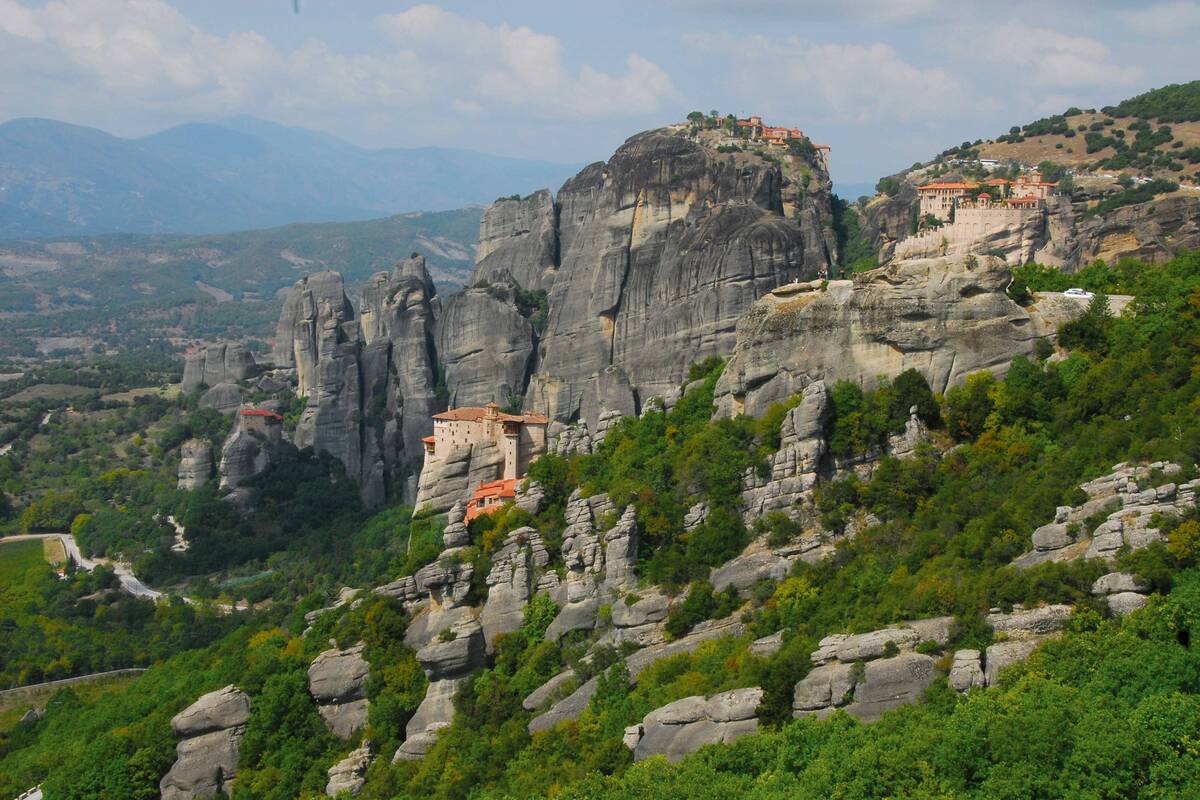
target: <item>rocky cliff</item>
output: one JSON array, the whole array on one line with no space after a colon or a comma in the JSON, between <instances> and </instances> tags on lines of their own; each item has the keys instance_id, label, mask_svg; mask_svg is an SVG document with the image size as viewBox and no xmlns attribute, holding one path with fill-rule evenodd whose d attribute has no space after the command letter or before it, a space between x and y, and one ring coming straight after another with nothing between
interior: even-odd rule
<instances>
[{"instance_id":1,"label":"rocky cliff","mask_svg":"<svg viewBox=\"0 0 1200 800\"><path fill-rule=\"evenodd\" d=\"M190 393L204 386L213 388L219 384L234 383L254 377L257 373L257 366L253 356L243 345L222 343L198 350L186 356L183 376L181 382L181 392Z\"/></svg>"},{"instance_id":2,"label":"rocky cliff","mask_svg":"<svg viewBox=\"0 0 1200 800\"><path fill-rule=\"evenodd\" d=\"M751 153L722 153L677 131L657 130L631 137L608 162L590 165L564 185L557 196L559 263L549 293L549 325L539 345L539 364L526 399L531 407L563 421L579 417L592 377L610 366L621 370L639 400L671 390L685 376L688 365L711 355L727 355L733 346L736 321L762 293L790 281L824 274L835 260L834 246L823 224L829 217L829 179L820 164L785 155L779 163ZM595 405L601 412L607 404L602 396Z\"/></svg>"},{"instance_id":3,"label":"rocky cliff","mask_svg":"<svg viewBox=\"0 0 1200 800\"><path fill-rule=\"evenodd\" d=\"M558 233L557 214L554 198L550 191L543 189L524 198L515 197L499 199L484 212L480 222L479 241L472 284L511 279L527 290L545 290L552 284L558 261Z\"/></svg>"},{"instance_id":4,"label":"rocky cliff","mask_svg":"<svg viewBox=\"0 0 1200 800\"><path fill-rule=\"evenodd\" d=\"M898 262L854 276L853 280L791 284L767 293L739 323L736 348L717 386L718 408L725 414L744 413L759 417L772 402L783 400L813 382L847 379L866 384L913 367L922 373L937 393L973 372L984 369L1002 371L1015 356L1032 353L1037 338L1053 335L1058 323L1081 310L1059 304L1026 310L1010 299L1005 292L1011 274L1002 259L986 256L959 256Z\"/></svg>"}]
</instances>

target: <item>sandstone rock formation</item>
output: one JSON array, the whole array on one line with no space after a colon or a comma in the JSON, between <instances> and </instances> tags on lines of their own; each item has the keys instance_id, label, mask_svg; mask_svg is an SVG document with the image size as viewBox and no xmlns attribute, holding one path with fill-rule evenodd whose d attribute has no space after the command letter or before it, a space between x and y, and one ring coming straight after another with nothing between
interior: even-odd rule
<instances>
[{"instance_id":1,"label":"sandstone rock formation","mask_svg":"<svg viewBox=\"0 0 1200 800\"><path fill-rule=\"evenodd\" d=\"M365 775L370 762L371 754L371 745L369 741L349 753L346 757L327 770L328 780L325 790L326 796L335 797L343 793L357 795L365 783Z\"/></svg>"},{"instance_id":2,"label":"sandstone rock formation","mask_svg":"<svg viewBox=\"0 0 1200 800\"><path fill-rule=\"evenodd\" d=\"M483 629L478 620L468 614L417 652L417 657L429 680L426 696L406 726L406 737L394 756L394 760L414 760L423 757L436 740L438 731L450 725L454 717L453 697L461 683L470 673L483 665L486 651Z\"/></svg>"},{"instance_id":3,"label":"sandstone rock formation","mask_svg":"<svg viewBox=\"0 0 1200 800\"><path fill-rule=\"evenodd\" d=\"M1164 262L1180 251L1200 248L1200 197L1177 194L1158 197L1151 201L1122 207L1103 215L1085 215L1085 204L1066 197L1052 198L1048 205L1050 220L1047 238L1033 258L1040 263L1054 265L1071 272L1097 260L1113 263L1122 258L1130 257L1151 262Z\"/></svg>"},{"instance_id":4,"label":"sandstone rock formation","mask_svg":"<svg viewBox=\"0 0 1200 800\"><path fill-rule=\"evenodd\" d=\"M250 713L250 697L232 685L202 696L194 703L171 719L172 730L182 739L176 746L176 760L159 784L162 800L187 800L214 796L219 792L229 795L236 777L241 742Z\"/></svg>"},{"instance_id":5,"label":"sandstone rock formation","mask_svg":"<svg viewBox=\"0 0 1200 800\"><path fill-rule=\"evenodd\" d=\"M276 363L296 369L298 393L308 399L296 431L296 446L313 448L337 458L358 483L364 503L373 508L391 496L412 500L424 454L420 439L432 431L431 415L439 408L435 394L435 356L433 342L437 300L423 257L415 257L397 265L391 273L379 272L364 287L359 320L345 294L340 274L329 272L316 273L296 282L286 299L277 330L275 346Z\"/></svg>"},{"instance_id":6,"label":"sandstone rock formation","mask_svg":"<svg viewBox=\"0 0 1200 800\"><path fill-rule=\"evenodd\" d=\"M222 445L219 469L219 487L222 492L236 492L242 483L264 471L277 457L282 438L282 431L279 425L256 425L256 418L239 414L235 418L234 425Z\"/></svg>"},{"instance_id":7,"label":"sandstone rock formation","mask_svg":"<svg viewBox=\"0 0 1200 800\"><path fill-rule=\"evenodd\" d=\"M519 401L524 393L534 354L535 336L532 326L510 301L496 296L493 292L503 292L506 298L510 288L508 284L496 284L489 288L467 288L450 299L437 327L437 355L445 376L450 407L483 406L490 402L506 406Z\"/></svg>"},{"instance_id":8,"label":"sandstone rock formation","mask_svg":"<svg viewBox=\"0 0 1200 800\"><path fill-rule=\"evenodd\" d=\"M214 464L212 444L207 440L199 439L190 439L181 444L180 453L181 458L178 470L178 488L182 490L192 490L200 488L212 477Z\"/></svg>"},{"instance_id":9,"label":"sandstone rock formation","mask_svg":"<svg viewBox=\"0 0 1200 800\"><path fill-rule=\"evenodd\" d=\"M308 674L309 691L317 702L317 709L330 731L340 738L347 739L366 725L368 702L366 695L366 687L370 669L363 656L364 645L360 644L344 650L330 649L319 654L309 667Z\"/></svg>"},{"instance_id":10,"label":"sandstone rock formation","mask_svg":"<svg viewBox=\"0 0 1200 800\"><path fill-rule=\"evenodd\" d=\"M1065 626L1072 612L1071 606L1061 604L1029 609L1017 607L1010 613L994 611L987 616L987 622L997 634L1002 634L1004 638L981 651L973 648L955 651L949 677L950 686L961 693L974 688L996 685L1003 669L1027 658L1044 640L1057 636Z\"/></svg>"},{"instance_id":11,"label":"sandstone rock formation","mask_svg":"<svg viewBox=\"0 0 1200 800\"><path fill-rule=\"evenodd\" d=\"M546 567L549 562L549 555L538 532L533 527L522 527L510 533L492 557L492 568L487 577L488 595L480 615L480 621L487 646L490 651L497 636L518 630L523 622L524 608L534 592L534 570Z\"/></svg>"},{"instance_id":12,"label":"sandstone rock formation","mask_svg":"<svg viewBox=\"0 0 1200 800\"><path fill-rule=\"evenodd\" d=\"M985 255L896 262L883 268L856 275L853 280L790 284L765 294L738 323L737 346L716 387L719 412L760 416L772 402L783 400L813 382L847 379L867 385L910 368L920 371L937 393L973 372L987 368L1001 373L1015 356L1031 354L1038 338L1052 335L1062 320L1056 312L1074 309L1057 307L1045 314L1021 308L1005 294L1011 273L1002 260Z\"/></svg>"},{"instance_id":13,"label":"sandstone rock formation","mask_svg":"<svg viewBox=\"0 0 1200 800\"><path fill-rule=\"evenodd\" d=\"M1146 465L1116 464L1110 473L1081 485L1088 497L1088 501L1077 507L1064 506L1057 509L1055 520L1036 529L1031 536L1034 549L1013 561L1016 566L1025 567L1048 561L1066 561L1082 558L1113 558L1122 547L1137 549L1165 539L1154 523L1158 515L1180 516L1195 506L1200 485L1200 479L1177 484L1170 479L1182 471L1180 465L1161 462ZM1085 529L1086 521L1103 512L1108 512L1107 517L1092 530Z\"/></svg>"},{"instance_id":14,"label":"sandstone rock formation","mask_svg":"<svg viewBox=\"0 0 1200 800\"><path fill-rule=\"evenodd\" d=\"M230 414L237 410L242 403L244 395L240 386L235 383L223 382L212 386L201 395L198 402L199 407L212 409L224 414Z\"/></svg>"},{"instance_id":15,"label":"sandstone rock formation","mask_svg":"<svg viewBox=\"0 0 1200 800\"><path fill-rule=\"evenodd\" d=\"M774 510L786 509L798 503L816 484L826 452L825 431L832 409L824 381L817 380L804 388L800 403L787 414L781 427L780 447L769 459L770 473L764 477L753 469L747 471L743 480L743 496L744 518L751 522Z\"/></svg>"},{"instance_id":16,"label":"sandstone rock formation","mask_svg":"<svg viewBox=\"0 0 1200 800\"><path fill-rule=\"evenodd\" d=\"M656 709L648 714L640 724L626 729L624 742L634 753L635 762L653 755L664 755L668 761L677 762L707 744L728 743L758 730L756 711L763 694L761 687L733 690L714 695L707 699L702 696L687 697Z\"/></svg>"},{"instance_id":17,"label":"sandstone rock formation","mask_svg":"<svg viewBox=\"0 0 1200 800\"><path fill-rule=\"evenodd\" d=\"M181 382L181 391L186 394L193 392L202 387L212 387L224 383L235 383L252 378L257 374L257 366L253 355L241 344L224 343L216 345L212 345L189 354L185 358L184 372Z\"/></svg>"},{"instance_id":18,"label":"sandstone rock formation","mask_svg":"<svg viewBox=\"0 0 1200 800\"><path fill-rule=\"evenodd\" d=\"M1100 577L1094 583L1091 591L1093 595L1104 597L1111 612L1116 616L1123 616L1141 608L1147 603L1150 586L1133 574L1121 572L1113 572Z\"/></svg>"},{"instance_id":19,"label":"sandstone rock formation","mask_svg":"<svg viewBox=\"0 0 1200 800\"><path fill-rule=\"evenodd\" d=\"M564 421L578 417L588 383L608 366L621 367L636 396L647 397L677 387L690 363L732 349L736 320L763 292L797 278L815 277L829 268L835 246L821 222L829 217L829 183L822 164L788 156L783 167L748 153L721 154L679 133L661 130L632 136L607 162L590 165L563 186L558 195L558 265L549 294L550 321L540 347L540 367L527 396L527 406ZM801 189L801 172L810 175L807 191Z\"/></svg>"},{"instance_id":20,"label":"sandstone rock formation","mask_svg":"<svg viewBox=\"0 0 1200 800\"><path fill-rule=\"evenodd\" d=\"M793 716L814 715L824 718L840 707L863 722L875 721L887 710L919 701L924 692L936 677L933 656L913 651L921 643L930 642L939 647L949 643L954 618L946 617L911 622L901 625L857 635L836 634L823 638L810 658L816 667L794 688Z\"/></svg>"},{"instance_id":21,"label":"sandstone rock formation","mask_svg":"<svg viewBox=\"0 0 1200 800\"><path fill-rule=\"evenodd\" d=\"M471 283L513 280L525 290L545 290L551 285L558 258L557 214L553 197L548 190L541 190L523 198L503 198L490 205L481 218L476 264Z\"/></svg>"}]
</instances>

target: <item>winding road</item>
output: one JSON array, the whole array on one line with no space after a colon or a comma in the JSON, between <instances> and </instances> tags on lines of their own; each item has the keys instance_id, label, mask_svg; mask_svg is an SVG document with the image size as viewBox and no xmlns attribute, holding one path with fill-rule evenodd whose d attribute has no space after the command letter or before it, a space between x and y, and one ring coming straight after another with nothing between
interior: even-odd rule
<instances>
[{"instance_id":1,"label":"winding road","mask_svg":"<svg viewBox=\"0 0 1200 800\"><path fill-rule=\"evenodd\" d=\"M122 589L131 595L155 601L166 598L164 594L147 586L133 574L130 565L124 562L107 559L91 559L83 556L74 538L69 533L54 532L38 534L24 534L0 538L0 543L19 541L56 539L61 543L68 558L81 568L91 572L97 565L105 565L111 567L117 577Z\"/></svg>"}]
</instances>

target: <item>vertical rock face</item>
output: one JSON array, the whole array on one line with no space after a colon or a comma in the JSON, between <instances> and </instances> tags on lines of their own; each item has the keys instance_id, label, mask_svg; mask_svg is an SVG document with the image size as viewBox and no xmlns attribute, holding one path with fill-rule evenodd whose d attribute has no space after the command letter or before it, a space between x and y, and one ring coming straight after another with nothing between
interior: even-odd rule
<instances>
[{"instance_id":1,"label":"vertical rock face","mask_svg":"<svg viewBox=\"0 0 1200 800\"><path fill-rule=\"evenodd\" d=\"M549 190L541 190L522 199L506 198L498 200L485 211L480 222L479 244L472 284L510 279L526 290L540 290L548 288L552 281L558 254L558 232L554 200Z\"/></svg>"},{"instance_id":2,"label":"vertical rock face","mask_svg":"<svg viewBox=\"0 0 1200 800\"><path fill-rule=\"evenodd\" d=\"M451 297L437 325L437 352L440 365L444 371L450 407L482 406L492 401L506 406L523 396L536 344L532 327L511 302L498 297L491 292L509 292L509 284L495 284L492 289L469 288Z\"/></svg>"},{"instance_id":3,"label":"vertical rock face","mask_svg":"<svg viewBox=\"0 0 1200 800\"><path fill-rule=\"evenodd\" d=\"M230 795L236 777L240 746L250 714L250 699L245 693L231 685L204 695L172 719L172 729L182 739L177 745L177 759L159 784L162 800L189 800L214 796L219 792Z\"/></svg>"},{"instance_id":4,"label":"vertical rock face","mask_svg":"<svg viewBox=\"0 0 1200 800\"><path fill-rule=\"evenodd\" d=\"M252 354L243 345L222 343L202 349L186 357L181 389L185 393L190 393L203 386L213 387L223 383L234 383L254 377L257 373L257 366Z\"/></svg>"},{"instance_id":5,"label":"vertical rock face","mask_svg":"<svg viewBox=\"0 0 1200 800\"><path fill-rule=\"evenodd\" d=\"M608 161L587 167L563 186L558 195L560 264L549 292L550 319L542 346L537 392L531 399L534 407L565 420L577 413L587 379L612 364L624 369L635 392L647 396L678 384L691 362L731 350L736 320L763 292L799 277L814 277L830 265L829 248L817 219L825 177L817 172L817 191L793 208L796 193L778 166L752 155L722 155L682 136L654 130L631 138ZM795 219L783 216L787 205Z\"/></svg>"},{"instance_id":6,"label":"vertical rock face","mask_svg":"<svg viewBox=\"0 0 1200 800\"><path fill-rule=\"evenodd\" d=\"M238 414L230 433L222 444L219 472L220 478L219 486L222 491L235 490L245 481L261 473L275 460L281 440L281 431L279 425L261 426L253 424L253 419Z\"/></svg>"},{"instance_id":7,"label":"vertical rock face","mask_svg":"<svg viewBox=\"0 0 1200 800\"><path fill-rule=\"evenodd\" d=\"M297 282L286 299L277 332L276 357L279 364L296 368L299 394L307 396L307 405L296 429L296 445L331 454L342 462L348 474L358 482L365 505L376 507L389 496L412 498L423 452L420 439L432 430L431 415L437 410L434 370L435 291L423 258L417 257L398 264L391 273L376 273L364 288L360 319L356 319L338 273L320 272Z\"/></svg>"},{"instance_id":8,"label":"vertical rock face","mask_svg":"<svg viewBox=\"0 0 1200 800\"><path fill-rule=\"evenodd\" d=\"M322 331L354 318L354 312L345 294L341 275L332 271L322 271L302 278L295 284L285 300L277 328L274 349L274 361L277 367L295 367L299 381L299 394L307 395L315 384L317 364L321 357Z\"/></svg>"},{"instance_id":9,"label":"vertical rock face","mask_svg":"<svg viewBox=\"0 0 1200 800\"><path fill-rule=\"evenodd\" d=\"M178 474L178 489L191 490L198 489L212 477L214 463L211 443L207 440L195 439L188 439L181 447L181 458Z\"/></svg>"}]
</instances>

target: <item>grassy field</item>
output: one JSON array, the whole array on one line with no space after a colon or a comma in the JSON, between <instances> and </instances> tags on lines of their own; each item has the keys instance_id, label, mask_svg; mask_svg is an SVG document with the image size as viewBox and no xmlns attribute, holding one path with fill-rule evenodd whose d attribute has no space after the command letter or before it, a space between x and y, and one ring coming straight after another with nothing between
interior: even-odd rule
<instances>
[{"instance_id":1,"label":"grassy field","mask_svg":"<svg viewBox=\"0 0 1200 800\"><path fill-rule=\"evenodd\" d=\"M142 387L123 392L102 395L101 400L108 402L116 402L133 403L138 397L149 396L157 396L172 400L180 394L180 384L171 384L167 386Z\"/></svg>"},{"instance_id":2,"label":"grassy field","mask_svg":"<svg viewBox=\"0 0 1200 800\"><path fill-rule=\"evenodd\" d=\"M61 540L54 538L42 540L43 548L43 555L46 561L52 565L59 565L66 561L67 555Z\"/></svg>"},{"instance_id":3,"label":"grassy field","mask_svg":"<svg viewBox=\"0 0 1200 800\"><path fill-rule=\"evenodd\" d=\"M7 398L8 402L16 403L42 399L57 400L65 400L89 394L94 390L82 386L67 384L34 384Z\"/></svg>"}]
</instances>

